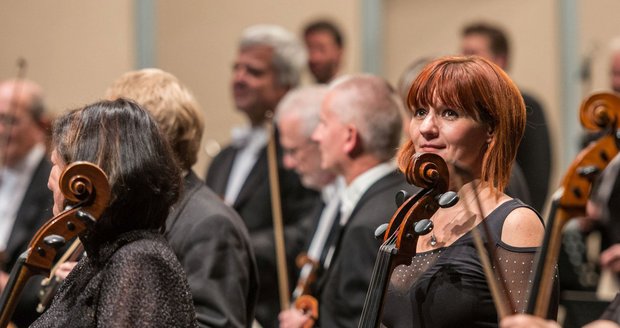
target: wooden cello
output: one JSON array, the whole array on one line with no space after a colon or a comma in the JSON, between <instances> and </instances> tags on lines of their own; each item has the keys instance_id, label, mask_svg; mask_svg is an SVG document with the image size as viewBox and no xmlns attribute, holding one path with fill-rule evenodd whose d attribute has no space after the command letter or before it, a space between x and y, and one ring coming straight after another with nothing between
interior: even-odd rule
<instances>
[{"instance_id":1,"label":"wooden cello","mask_svg":"<svg viewBox=\"0 0 620 328\"><path fill-rule=\"evenodd\" d=\"M410 265L416 252L418 236L429 233L433 228L431 217L440 207L450 207L458 202L458 194L448 191L449 181L449 175L446 163L439 155L428 153L416 153L406 169L406 178L409 183L424 188L414 196L401 195L402 201L386 228L384 225L378 229L377 234L384 235L384 241L379 250L358 327L363 328L378 328L380 323L384 298L393 270L400 265Z\"/></svg>"},{"instance_id":2,"label":"wooden cello","mask_svg":"<svg viewBox=\"0 0 620 328\"><path fill-rule=\"evenodd\" d=\"M28 279L35 275L49 275L59 248L63 246L66 242L83 233L93 225L109 204L110 196L110 189L106 174L95 165L85 162L76 162L66 167L59 180L59 186L65 198L73 206L57 215L44 224L32 238L27 250L21 254L11 272L9 280L0 298L0 328L6 327L11 317L22 290Z\"/></svg>"},{"instance_id":3,"label":"wooden cello","mask_svg":"<svg viewBox=\"0 0 620 328\"><path fill-rule=\"evenodd\" d=\"M561 245L561 237L563 228L570 219L585 215L585 209L590 193L593 180L609 163L620 150L620 137L619 133L620 123L620 98L612 94L606 93L599 93L591 96L582 103L580 110L580 120L585 129L603 131L603 136L581 151L573 162L564 176L560 187L553 196L550 213L546 229L542 247L536 258L534 276L532 280L532 288L528 304L527 313L546 318L548 313L554 281L556 266Z\"/></svg>"}]
</instances>

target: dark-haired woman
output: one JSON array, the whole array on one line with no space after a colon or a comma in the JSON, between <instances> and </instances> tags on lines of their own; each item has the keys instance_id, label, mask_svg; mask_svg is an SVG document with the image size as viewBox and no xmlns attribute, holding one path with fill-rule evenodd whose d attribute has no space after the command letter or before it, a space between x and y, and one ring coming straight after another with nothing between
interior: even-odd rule
<instances>
[{"instance_id":1,"label":"dark-haired woman","mask_svg":"<svg viewBox=\"0 0 620 328\"><path fill-rule=\"evenodd\" d=\"M112 192L111 202L94 227L80 237L87 254L77 265L61 286L50 307L31 327L196 327L195 313L185 274L162 234L170 206L177 200L181 183L180 173L170 148L155 122L146 111L133 102L120 99L115 101L102 101L67 113L56 120L53 130L53 166L47 186L54 192L54 214L61 212L66 204L58 186L58 179L64 167L76 161L86 161L96 164L107 174Z\"/></svg>"}]
</instances>

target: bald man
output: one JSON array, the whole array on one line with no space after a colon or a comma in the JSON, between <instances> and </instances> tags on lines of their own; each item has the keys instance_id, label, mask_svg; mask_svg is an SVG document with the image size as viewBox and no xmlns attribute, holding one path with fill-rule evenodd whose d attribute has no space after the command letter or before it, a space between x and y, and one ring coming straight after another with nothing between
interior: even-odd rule
<instances>
[{"instance_id":1,"label":"bald man","mask_svg":"<svg viewBox=\"0 0 620 328\"><path fill-rule=\"evenodd\" d=\"M0 249L3 255L0 276L0 288L4 288L8 279L8 274L18 257L24 250L37 229L52 216L51 208L53 203L52 194L47 188L47 180L52 166L47 159L45 143L46 137L42 87L31 81L21 80L8 80L0 83ZM40 280L30 282L23 294L12 320L18 327L27 326L36 318L37 293Z\"/></svg>"}]
</instances>

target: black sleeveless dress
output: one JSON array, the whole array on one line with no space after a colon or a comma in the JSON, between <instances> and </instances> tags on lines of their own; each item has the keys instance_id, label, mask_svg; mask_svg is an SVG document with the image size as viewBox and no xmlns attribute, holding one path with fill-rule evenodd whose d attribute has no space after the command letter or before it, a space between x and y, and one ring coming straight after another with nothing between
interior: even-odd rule
<instances>
[{"instance_id":1,"label":"black sleeveless dress","mask_svg":"<svg viewBox=\"0 0 620 328\"><path fill-rule=\"evenodd\" d=\"M399 266L394 270L386 296L382 321L382 326L393 328L408 327L498 327L497 314L470 230L450 246L416 254L410 266ZM499 260L499 267L494 267L495 272L502 270L507 287L515 305L520 312L525 309L531 282L530 277L536 248L518 248L505 244L500 240L503 224L509 213L520 207L532 208L516 199L512 199L502 204L489 214L485 220L496 244L496 255Z\"/></svg>"}]
</instances>

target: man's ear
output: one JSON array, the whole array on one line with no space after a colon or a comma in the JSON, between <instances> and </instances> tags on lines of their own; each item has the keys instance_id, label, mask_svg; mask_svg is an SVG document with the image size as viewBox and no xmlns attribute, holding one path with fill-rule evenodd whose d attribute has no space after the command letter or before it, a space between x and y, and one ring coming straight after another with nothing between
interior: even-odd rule
<instances>
[{"instance_id":1,"label":"man's ear","mask_svg":"<svg viewBox=\"0 0 620 328\"><path fill-rule=\"evenodd\" d=\"M350 157L354 157L360 152L362 143L361 142L361 137L358 130L355 126L351 124L347 124L345 127L347 135L344 145L344 150Z\"/></svg>"}]
</instances>

